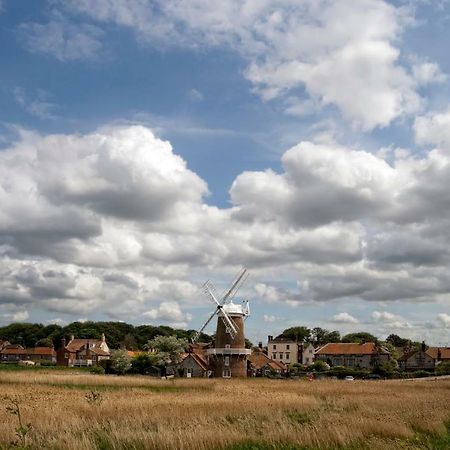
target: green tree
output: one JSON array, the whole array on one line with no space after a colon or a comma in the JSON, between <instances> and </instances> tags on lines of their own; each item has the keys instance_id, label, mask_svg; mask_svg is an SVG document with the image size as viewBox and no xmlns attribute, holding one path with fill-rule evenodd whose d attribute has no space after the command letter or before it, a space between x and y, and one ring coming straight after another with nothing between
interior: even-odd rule
<instances>
[{"instance_id":1,"label":"green tree","mask_svg":"<svg viewBox=\"0 0 450 450\"><path fill-rule=\"evenodd\" d=\"M450 362L443 362L437 366L436 370L436 374L441 375L450 375Z\"/></svg>"},{"instance_id":2,"label":"green tree","mask_svg":"<svg viewBox=\"0 0 450 450\"><path fill-rule=\"evenodd\" d=\"M176 364L180 362L183 351L184 353L188 343L186 339L180 339L174 336L156 336L155 338L148 342L148 348L156 350L157 357L160 365L172 364Z\"/></svg>"},{"instance_id":3,"label":"green tree","mask_svg":"<svg viewBox=\"0 0 450 450\"><path fill-rule=\"evenodd\" d=\"M409 340L409 339L402 338L395 334L391 334L386 338L386 342L388 342L394 346L395 347L404 347L408 345L410 341Z\"/></svg>"},{"instance_id":4,"label":"green tree","mask_svg":"<svg viewBox=\"0 0 450 450\"><path fill-rule=\"evenodd\" d=\"M113 350L111 353L111 366L114 372L120 375L124 375L128 370L131 366L131 359L128 354L127 350Z\"/></svg>"},{"instance_id":5,"label":"green tree","mask_svg":"<svg viewBox=\"0 0 450 450\"><path fill-rule=\"evenodd\" d=\"M319 347L324 345L328 343L340 342L341 337L339 331L329 331L320 327L314 327L311 332L311 342L315 347Z\"/></svg>"},{"instance_id":6,"label":"green tree","mask_svg":"<svg viewBox=\"0 0 450 450\"><path fill-rule=\"evenodd\" d=\"M310 367L313 371L320 372L326 371L330 370L330 366L324 361L318 360L314 362Z\"/></svg>"},{"instance_id":7,"label":"green tree","mask_svg":"<svg viewBox=\"0 0 450 450\"><path fill-rule=\"evenodd\" d=\"M351 333L346 335L342 338L342 342L349 343L357 343L361 344L362 343L371 342L378 343L378 338L367 332L357 332L355 333Z\"/></svg>"},{"instance_id":8,"label":"green tree","mask_svg":"<svg viewBox=\"0 0 450 450\"><path fill-rule=\"evenodd\" d=\"M158 358L156 354L152 353L143 352L134 357L131 361L131 372L136 373L145 374L154 367L159 365Z\"/></svg>"},{"instance_id":9,"label":"green tree","mask_svg":"<svg viewBox=\"0 0 450 450\"><path fill-rule=\"evenodd\" d=\"M52 348L53 346L53 342L51 338L42 338L37 341L35 345L37 347L47 347Z\"/></svg>"},{"instance_id":10,"label":"green tree","mask_svg":"<svg viewBox=\"0 0 450 450\"><path fill-rule=\"evenodd\" d=\"M311 334L311 330L308 328L304 326L299 326L297 327L292 327L284 330L280 336L278 337L283 337L289 339L291 339L298 342L306 342L310 340Z\"/></svg>"}]
</instances>

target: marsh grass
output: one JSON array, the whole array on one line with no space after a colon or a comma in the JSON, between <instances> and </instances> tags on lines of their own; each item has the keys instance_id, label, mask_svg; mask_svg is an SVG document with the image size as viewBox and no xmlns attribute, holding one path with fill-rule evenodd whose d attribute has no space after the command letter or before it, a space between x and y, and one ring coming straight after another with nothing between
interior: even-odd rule
<instances>
[{"instance_id":1,"label":"marsh grass","mask_svg":"<svg viewBox=\"0 0 450 450\"><path fill-rule=\"evenodd\" d=\"M139 376L121 377L64 372L0 372L0 421L2 428L0 435L0 448L6 448L14 439L15 422L4 406L6 398L15 398L19 403L24 420L32 424L27 446L31 449L65 449L76 450L99 449L131 450L148 449L200 449L266 450L321 449L418 449L449 448L450 435L447 424L450 419L450 380L405 382L399 381L346 383L337 381L307 382L296 380L224 380L190 379L162 380Z\"/></svg>"}]
</instances>

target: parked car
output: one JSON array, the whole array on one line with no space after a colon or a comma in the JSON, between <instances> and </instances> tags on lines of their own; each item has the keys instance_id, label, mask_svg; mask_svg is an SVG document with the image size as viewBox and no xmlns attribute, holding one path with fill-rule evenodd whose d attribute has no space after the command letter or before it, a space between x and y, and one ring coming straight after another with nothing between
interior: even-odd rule
<instances>
[{"instance_id":1,"label":"parked car","mask_svg":"<svg viewBox=\"0 0 450 450\"><path fill-rule=\"evenodd\" d=\"M349 375L347 376L345 376L344 380L347 381L354 381L354 377Z\"/></svg>"},{"instance_id":2,"label":"parked car","mask_svg":"<svg viewBox=\"0 0 450 450\"><path fill-rule=\"evenodd\" d=\"M377 374L371 374L369 375L368 375L367 379L370 380L381 380L381 376Z\"/></svg>"}]
</instances>

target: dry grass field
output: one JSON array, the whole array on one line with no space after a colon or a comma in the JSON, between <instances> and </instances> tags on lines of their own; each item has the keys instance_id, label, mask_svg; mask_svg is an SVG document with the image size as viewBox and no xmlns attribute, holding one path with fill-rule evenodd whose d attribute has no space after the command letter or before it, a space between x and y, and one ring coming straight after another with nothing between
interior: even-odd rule
<instances>
[{"instance_id":1,"label":"dry grass field","mask_svg":"<svg viewBox=\"0 0 450 450\"><path fill-rule=\"evenodd\" d=\"M50 371L46 372L29 371L17 372L1 371L0 376L0 448L24 447L16 433L19 418L7 409L17 400L24 425L30 423L31 429L26 436L26 448L37 449L273 449L436 449L450 449L448 424L450 419L450 380L428 381L315 381L251 379L247 380L159 380L142 377L121 377Z\"/></svg>"}]
</instances>

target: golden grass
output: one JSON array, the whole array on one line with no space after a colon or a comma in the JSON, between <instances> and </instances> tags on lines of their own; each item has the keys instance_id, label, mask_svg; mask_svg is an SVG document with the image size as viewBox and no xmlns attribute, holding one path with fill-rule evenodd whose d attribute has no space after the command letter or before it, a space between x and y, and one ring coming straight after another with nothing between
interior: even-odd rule
<instances>
[{"instance_id":1,"label":"golden grass","mask_svg":"<svg viewBox=\"0 0 450 450\"><path fill-rule=\"evenodd\" d=\"M314 448L333 448L350 445L354 448L389 449L422 448L409 443L417 431L441 434L446 433L445 423L450 419L450 380L366 382L275 380L260 379L238 380L204 380L194 379L160 380L143 377L121 377L68 373L0 372L0 448L6 448L14 441L17 418L5 410L11 398L18 399L26 423L30 422L33 428L29 435L29 448L82 450L95 448L108 449L220 449L247 441L272 443L274 450L281 443ZM98 399L87 400L91 391L100 392Z\"/></svg>"}]
</instances>

